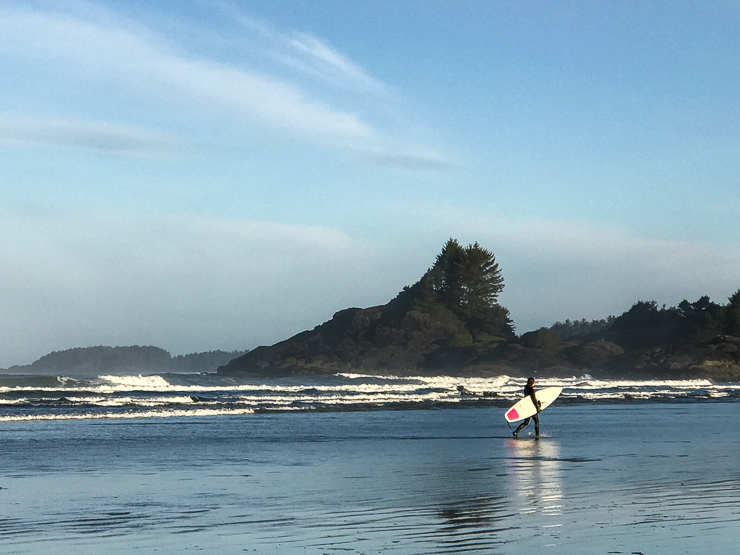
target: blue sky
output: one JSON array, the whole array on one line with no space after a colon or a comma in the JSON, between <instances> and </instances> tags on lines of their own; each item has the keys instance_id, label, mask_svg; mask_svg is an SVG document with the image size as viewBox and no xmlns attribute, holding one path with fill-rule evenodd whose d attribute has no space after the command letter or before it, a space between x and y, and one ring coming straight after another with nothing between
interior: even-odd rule
<instances>
[{"instance_id":1,"label":"blue sky","mask_svg":"<svg viewBox=\"0 0 740 555\"><path fill-rule=\"evenodd\" d=\"M52 350L91 345L155 344L177 353L214 349L242 349L272 343L323 322L342 307L383 304L422 275L449 236L494 251L507 284L500 300L510 310L520 333L562 320L620 314L640 298L670 305L707 294L720 303L740 287L740 151L740 13L736 2L664 2L300 1L4 1L0 12L0 366L27 363Z\"/></svg>"}]
</instances>

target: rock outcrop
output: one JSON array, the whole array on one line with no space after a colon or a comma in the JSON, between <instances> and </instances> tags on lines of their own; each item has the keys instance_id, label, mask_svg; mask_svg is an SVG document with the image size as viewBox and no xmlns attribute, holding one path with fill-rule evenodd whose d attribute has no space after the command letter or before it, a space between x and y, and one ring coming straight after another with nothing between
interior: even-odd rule
<instances>
[{"instance_id":1,"label":"rock outcrop","mask_svg":"<svg viewBox=\"0 0 740 555\"><path fill-rule=\"evenodd\" d=\"M386 305L364 309L354 308L344 310L335 314L332 319L317 327L269 347L260 347L218 369L218 373L224 375L245 374L257 376L279 376L334 373L339 372L361 372L377 374L406 374L416 372L429 355L435 352L440 344L454 340L460 330L460 321L453 320L446 322L434 318L429 314L410 309L393 325L393 308Z\"/></svg>"},{"instance_id":2,"label":"rock outcrop","mask_svg":"<svg viewBox=\"0 0 740 555\"><path fill-rule=\"evenodd\" d=\"M720 336L703 345L670 345L640 349L629 349L611 341L599 339L579 343L558 341L548 333L534 332L515 338L473 337L455 318L439 319L430 314L411 310L394 322L389 322L388 305L364 309L353 308L338 312L328 322L272 346L259 347L219 368L218 374L263 377L327 374L342 372L397 375L517 376L569 376L587 374L602 378L662 379L704 378L719 381L740 381L740 337Z\"/></svg>"},{"instance_id":3,"label":"rock outcrop","mask_svg":"<svg viewBox=\"0 0 740 555\"><path fill-rule=\"evenodd\" d=\"M508 375L570 376L586 373L607 378L619 377L668 379L701 378L740 382L740 290L730 298L726 306L715 304L706 296L693 303L684 301L674 308L659 307L655 301L638 301L624 314L589 324L584 320L575 325L569 321L516 336L507 310L495 301L504 286L495 257L476 243L465 248L450 238L433 265L419 281L385 305L364 309L354 308L337 312L330 321L269 347L260 347L218 369L220 375L283 376L345 372L402 375L430 375L437 374L473 376Z\"/></svg>"}]
</instances>

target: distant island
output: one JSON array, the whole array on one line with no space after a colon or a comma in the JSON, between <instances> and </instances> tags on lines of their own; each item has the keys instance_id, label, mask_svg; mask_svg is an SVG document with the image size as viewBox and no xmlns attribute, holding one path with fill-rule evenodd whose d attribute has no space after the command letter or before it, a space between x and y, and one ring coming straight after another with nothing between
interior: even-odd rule
<instances>
[{"instance_id":1,"label":"distant island","mask_svg":"<svg viewBox=\"0 0 740 555\"><path fill-rule=\"evenodd\" d=\"M385 375L435 375L484 376L506 375L569 376L586 373L603 378L664 379L704 378L719 381L740 381L740 289L722 306L704 296L694 302L684 300L675 307L661 307L654 301L638 301L621 316L591 321L566 321L517 336L508 310L496 302L505 284L494 254L475 243L465 247L452 238L444 246L431 268L413 285L405 288L387 304L369 308L349 308L336 313L331 320L276 344L257 348L217 368L220 375L265 377L309 375L349 372Z\"/></svg>"},{"instance_id":2,"label":"distant island","mask_svg":"<svg viewBox=\"0 0 740 555\"><path fill-rule=\"evenodd\" d=\"M166 350L153 346L125 346L121 347L95 346L96 347L75 348L50 353L28 365L19 365L8 368L5 372L17 374L45 374L83 376L95 376L109 374L147 374L167 372L190 373L215 372L218 367L228 363L232 359L244 355L247 351L236 351L228 352L220 350L173 356Z\"/></svg>"}]
</instances>

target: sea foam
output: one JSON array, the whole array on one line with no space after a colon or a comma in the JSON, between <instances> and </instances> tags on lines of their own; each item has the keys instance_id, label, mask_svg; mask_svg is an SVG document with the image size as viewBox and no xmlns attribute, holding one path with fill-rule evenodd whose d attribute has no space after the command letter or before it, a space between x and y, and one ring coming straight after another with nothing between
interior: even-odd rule
<instances>
[{"instance_id":1,"label":"sea foam","mask_svg":"<svg viewBox=\"0 0 740 555\"><path fill-rule=\"evenodd\" d=\"M170 388L170 383L160 375L143 376L139 374L138 376L123 376L105 375L99 376L99 379L119 389L145 389L143 390Z\"/></svg>"},{"instance_id":2,"label":"sea foam","mask_svg":"<svg viewBox=\"0 0 740 555\"><path fill-rule=\"evenodd\" d=\"M356 411L360 410L435 408L449 406L486 406L507 407L521 397L525 380L521 377L503 376L490 377L418 376L377 376L347 373L330 376L311 376L267 379L225 377L212 374L168 374L162 375L105 375L90 379L43 376L7 376L0 379L0 421L99 418L143 418L173 416L185 417L224 414L245 414L268 411ZM716 384L708 380L605 380L582 375L562 378L542 378L537 380L538 389L555 385L564 389L557 403L639 403L672 400L691 402L710 400L733 401L740 398L740 384Z\"/></svg>"}]
</instances>

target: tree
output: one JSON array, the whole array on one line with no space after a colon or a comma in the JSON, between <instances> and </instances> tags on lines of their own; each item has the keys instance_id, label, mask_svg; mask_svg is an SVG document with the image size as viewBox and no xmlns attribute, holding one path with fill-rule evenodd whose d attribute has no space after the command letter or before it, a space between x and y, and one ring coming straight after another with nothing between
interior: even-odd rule
<instances>
[{"instance_id":1,"label":"tree","mask_svg":"<svg viewBox=\"0 0 740 555\"><path fill-rule=\"evenodd\" d=\"M462 296L461 285L458 273L458 267L463 256L464 248L459 244L457 240L450 238L445 244L441 252L436 258L435 263L428 273L433 292L438 300L454 311L462 304Z\"/></svg>"},{"instance_id":2,"label":"tree","mask_svg":"<svg viewBox=\"0 0 740 555\"><path fill-rule=\"evenodd\" d=\"M681 326L685 331L683 332L684 340L693 344L703 344L722 333L724 308L710 300L709 296L705 295L693 303L683 300L677 307L677 312L683 319Z\"/></svg>"},{"instance_id":3,"label":"tree","mask_svg":"<svg viewBox=\"0 0 740 555\"><path fill-rule=\"evenodd\" d=\"M499 266L493 254L476 243L463 247L457 240L449 238L432 266L417 283L409 287L405 287L391 303L396 319L412 309L444 318L452 318L474 337L490 336L504 338L514 337L514 324L507 309L497 303L498 297L504 287L504 280Z\"/></svg>"},{"instance_id":4,"label":"tree","mask_svg":"<svg viewBox=\"0 0 740 555\"><path fill-rule=\"evenodd\" d=\"M608 330L616 320L615 316L611 315L604 319L587 321L585 318L573 321L566 319L564 323L559 321L549 327L554 331L564 340L574 338L578 338L602 334Z\"/></svg>"},{"instance_id":5,"label":"tree","mask_svg":"<svg viewBox=\"0 0 740 555\"><path fill-rule=\"evenodd\" d=\"M447 241L432 267L421 281L420 290L426 291L424 298L431 302L441 304L463 322L465 326L472 334L483 333L495 336L508 336L513 335L514 326L507 309L497 304L498 297L504 287L504 281L498 264L493 253L481 247L477 242L464 247L456 240L451 238Z\"/></svg>"},{"instance_id":6,"label":"tree","mask_svg":"<svg viewBox=\"0 0 740 555\"><path fill-rule=\"evenodd\" d=\"M482 248L477 242L463 250L461 259L458 263L458 273L462 295L461 301L462 305L471 315L479 313L494 306L504 286L504 281L498 264L492 252Z\"/></svg>"},{"instance_id":7,"label":"tree","mask_svg":"<svg viewBox=\"0 0 740 555\"><path fill-rule=\"evenodd\" d=\"M626 312L617 318L609 329L613 341L621 345L636 348L642 348L674 343L679 340L685 332L684 319L677 308L658 307L657 301L638 301Z\"/></svg>"},{"instance_id":8,"label":"tree","mask_svg":"<svg viewBox=\"0 0 740 555\"><path fill-rule=\"evenodd\" d=\"M485 311L495 306L498 297L504 287L504 280L494 254L475 243L463 248L455 239L449 239L436 259L435 264L430 271L433 288L439 299L452 311L468 317L482 316Z\"/></svg>"},{"instance_id":9,"label":"tree","mask_svg":"<svg viewBox=\"0 0 740 555\"><path fill-rule=\"evenodd\" d=\"M726 334L740 337L740 288L733 295L729 297L725 310L724 326Z\"/></svg>"}]
</instances>

